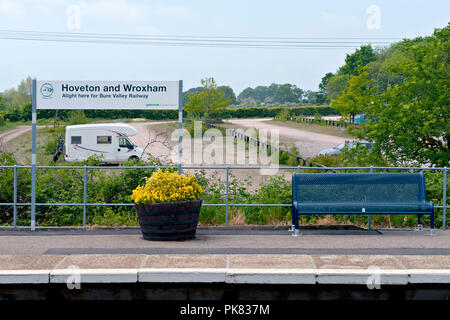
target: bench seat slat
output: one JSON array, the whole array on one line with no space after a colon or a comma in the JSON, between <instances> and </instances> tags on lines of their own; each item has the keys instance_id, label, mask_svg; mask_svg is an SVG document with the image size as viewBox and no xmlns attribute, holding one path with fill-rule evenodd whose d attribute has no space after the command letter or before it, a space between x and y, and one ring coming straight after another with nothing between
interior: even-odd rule
<instances>
[{"instance_id":1,"label":"bench seat slat","mask_svg":"<svg viewBox=\"0 0 450 320\"><path fill-rule=\"evenodd\" d=\"M433 206L431 202L423 203L302 203L296 202L294 205L299 212L299 214L308 213L338 213L343 212L366 213L376 213L383 212L395 214L397 213L412 214L426 213L430 211Z\"/></svg>"}]
</instances>

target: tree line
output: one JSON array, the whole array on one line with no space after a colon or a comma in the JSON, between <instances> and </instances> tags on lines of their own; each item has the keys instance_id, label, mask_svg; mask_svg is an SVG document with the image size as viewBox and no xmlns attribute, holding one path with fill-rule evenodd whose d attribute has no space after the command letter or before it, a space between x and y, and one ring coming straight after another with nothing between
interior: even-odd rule
<instances>
[{"instance_id":1,"label":"tree line","mask_svg":"<svg viewBox=\"0 0 450 320\"><path fill-rule=\"evenodd\" d=\"M356 137L373 142L373 150L390 164L403 165L449 166L450 162L449 142L450 138L450 123L449 119L450 109L449 79L450 49L450 24L441 29L436 29L432 36L405 39L386 48L374 50L369 46L362 47L351 55L347 55L345 63L335 74L326 74L321 83L324 95L330 102L332 107L339 111L345 118L350 119L357 114L364 114L366 120L359 126L351 127L351 133Z\"/></svg>"}]
</instances>

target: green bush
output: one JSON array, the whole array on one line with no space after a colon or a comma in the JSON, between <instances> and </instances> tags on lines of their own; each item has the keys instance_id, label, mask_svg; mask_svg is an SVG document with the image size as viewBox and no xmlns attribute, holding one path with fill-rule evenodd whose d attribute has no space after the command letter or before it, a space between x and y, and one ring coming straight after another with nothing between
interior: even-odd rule
<instances>
[{"instance_id":1,"label":"green bush","mask_svg":"<svg viewBox=\"0 0 450 320\"><path fill-rule=\"evenodd\" d=\"M280 121L284 121L289 120L287 119L291 116L290 109L289 111L286 107L279 112L275 118L275 119Z\"/></svg>"},{"instance_id":2,"label":"green bush","mask_svg":"<svg viewBox=\"0 0 450 320\"><path fill-rule=\"evenodd\" d=\"M272 176L265 181L259 187L248 199L248 203L277 204L283 204L290 203L292 198L291 187L291 183L281 176L272 177ZM244 213L246 218L246 223L251 224L265 224L270 223L285 222L291 220L290 207L245 207L241 209Z\"/></svg>"}]
</instances>

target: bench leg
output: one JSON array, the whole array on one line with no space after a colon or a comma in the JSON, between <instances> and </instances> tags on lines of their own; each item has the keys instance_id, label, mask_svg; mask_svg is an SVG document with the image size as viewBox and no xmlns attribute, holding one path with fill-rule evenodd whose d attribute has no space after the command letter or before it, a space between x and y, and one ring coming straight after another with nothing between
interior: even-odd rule
<instances>
[{"instance_id":1,"label":"bench leg","mask_svg":"<svg viewBox=\"0 0 450 320\"><path fill-rule=\"evenodd\" d=\"M419 214L418 217L418 222L417 229L415 230L419 231L423 231L422 218L422 214Z\"/></svg>"},{"instance_id":2,"label":"bench leg","mask_svg":"<svg viewBox=\"0 0 450 320\"><path fill-rule=\"evenodd\" d=\"M436 235L434 229L434 207L433 209L430 216L430 231L428 235L433 236L435 236Z\"/></svg>"},{"instance_id":3,"label":"bench leg","mask_svg":"<svg viewBox=\"0 0 450 320\"><path fill-rule=\"evenodd\" d=\"M300 236L302 235L299 229L299 215L297 211L293 207L292 212L292 229L289 231L293 231L292 236Z\"/></svg>"},{"instance_id":4,"label":"bench leg","mask_svg":"<svg viewBox=\"0 0 450 320\"><path fill-rule=\"evenodd\" d=\"M293 206L291 210L292 220L292 224L289 230L287 231L291 232L294 232L295 230L295 217L296 213L294 207L294 203Z\"/></svg>"}]
</instances>

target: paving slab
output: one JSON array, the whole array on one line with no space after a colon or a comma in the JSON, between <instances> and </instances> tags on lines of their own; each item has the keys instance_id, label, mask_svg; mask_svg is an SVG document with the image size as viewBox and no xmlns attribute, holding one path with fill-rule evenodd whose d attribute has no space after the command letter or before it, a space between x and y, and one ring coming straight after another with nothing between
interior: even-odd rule
<instances>
[{"instance_id":1,"label":"paving slab","mask_svg":"<svg viewBox=\"0 0 450 320\"><path fill-rule=\"evenodd\" d=\"M377 267L381 269L402 269L402 267L397 261L394 256L386 255L312 255L315 265L319 269L367 269L372 266Z\"/></svg>"},{"instance_id":2,"label":"paving slab","mask_svg":"<svg viewBox=\"0 0 450 320\"><path fill-rule=\"evenodd\" d=\"M169 254L157 255L149 255L142 268L226 268L227 259L225 255L220 255L214 254L210 255L182 254L173 255Z\"/></svg>"},{"instance_id":3,"label":"paving slab","mask_svg":"<svg viewBox=\"0 0 450 320\"><path fill-rule=\"evenodd\" d=\"M225 283L241 284L245 283L252 284L316 284L316 273L314 269L242 269L228 269L226 275Z\"/></svg>"},{"instance_id":4,"label":"paving slab","mask_svg":"<svg viewBox=\"0 0 450 320\"><path fill-rule=\"evenodd\" d=\"M408 283L408 275L406 271L395 257L387 255L313 255L313 259L317 270L317 282L323 284L335 284L339 283L354 284L365 284L369 285L376 284L384 284L399 285Z\"/></svg>"},{"instance_id":5,"label":"paving slab","mask_svg":"<svg viewBox=\"0 0 450 320\"><path fill-rule=\"evenodd\" d=\"M227 256L229 270L228 268L226 283L252 283L256 284L267 283L292 284L314 284L316 281L316 273L313 266L313 262L311 257L307 255L289 255L285 254L273 255L260 254L248 255L231 255Z\"/></svg>"},{"instance_id":6,"label":"paving slab","mask_svg":"<svg viewBox=\"0 0 450 320\"><path fill-rule=\"evenodd\" d=\"M51 270L56 266L58 262L62 261L65 256L63 255L0 255L0 270Z\"/></svg>"},{"instance_id":7,"label":"paving slab","mask_svg":"<svg viewBox=\"0 0 450 320\"><path fill-rule=\"evenodd\" d=\"M407 270L409 275L409 283L415 284L418 283L450 283L450 256L439 256L435 255L421 256L412 256L402 255L396 257Z\"/></svg>"},{"instance_id":8,"label":"paving slab","mask_svg":"<svg viewBox=\"0 0 450 320\"><path fill-rule=\"evenodd\" d=\"M227 269L223 268L145 268L143 269L139 269L138 274L138 282L165 283L225 283Z\"/></svg>"},{"instance_id":9,"label":"paving slab","mask_svg":"<svg viewBox=\"0 0 450 320\"><path fill-rule=\"evenodd\" d=\"M49 283L49 275L54 266L64 258L64 256L54 255L56 256L30 255L0 255L0 283L5 284L15 283L16 284L28 284Z\"/></svg>"},{"instance_id":10,"label":"paving slab","mask_svg":"<svg viewBox=\"0 0 450 320\"><path fill-rule=\"evenodd\" d=\"M450 256L446 255L428 255L424 256L418 255L399 255L395 256L404 267L408 269L450 269Z\"/></svg>"},{"instance_id":11,"label":"paving slab","mask_svg":"<svg viewBox=\"0 0 450 320\"><path fill-rule=\"evenodd\" d=\"M273 254L241 254L239 255L229 255L227 256L229 268L236 269L305 269L313 269L313 262L310 255L305 255Z\"/></svg>"},{"instance_id":12,"label":"paving slab","mask_svg":"<svg viewBox=\"0 0 450 320\"><path fill-rule=\"evenodd\" d=\"M138 269L87 269L70 268L66 269L60 269L54 270L50 272L50 283L70 283L74 284L79 283L136 283L138 280Z\"/></svg>"},{"instance_id":13,"label":"paving slab","mask_svg":"<svg viewBox=\"0 0 450 320\"><path fill-rule=\"evenodd\" d=\"M138 270L146 257L145 255L72 255L66 257L55 269L50 272L50 283L57 283L79 282L84 283L122 283L137 282L138 278Z\"/></svg>"},{"instance_id":14,"label":"paving slab","mask_svg":"<svg viewBox=\"0 0 450 320\"><path fill-rule=\"evenodd\" d=\"M102 269L106 268L115 269L120 269L139 268L143 262L147 255L126 255L128 254L121 255L101 254L96 255L71 255L67 256L62 263L58 265L57 269L64 269L70 266L77 266L82 269Z\"/></svg>"},{"instance_id":15,"label":"paving slab","mask_svg":"<svg viewBox=\"0 0 450 320\"><path fill-rule=\"evenodd\" d=\"M138 282L170 282L174 283L185 282L197 282L201 283L210 282L224 282L226 271L226 255L220 255L172 255L165 254L163 255L155 255L147 256L145 262L139 270L138 277Z\"/></svg>"}]
</instances>

